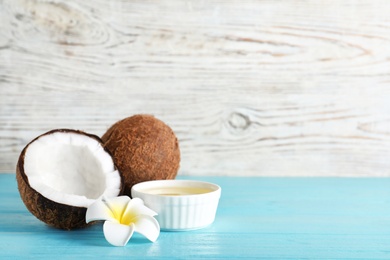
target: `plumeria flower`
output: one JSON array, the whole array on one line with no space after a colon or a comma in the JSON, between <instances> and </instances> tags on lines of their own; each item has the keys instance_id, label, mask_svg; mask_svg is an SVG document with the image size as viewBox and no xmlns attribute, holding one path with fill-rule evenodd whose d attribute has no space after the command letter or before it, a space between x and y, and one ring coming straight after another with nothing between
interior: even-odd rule
<instances>
[{"instance_id":1,"label":"plumeria flower","mask_svg":"<svg viewBox=\"0 0 390 260\"><path fill-rule=\"evenodd\" d=\"M88 207L86 214L86 221L87 223L98 220L105 220L103 227L104 236L109 243L115 246L125 246L133 234L135 232L140 233L152 242L156 241L160 233L160 227L157 221L153 216L157 215L157 213L146 207L141 199L137 198L131 199L127 196L120 196L108 199L97 200Z\"/></svg>"}]
</instances>

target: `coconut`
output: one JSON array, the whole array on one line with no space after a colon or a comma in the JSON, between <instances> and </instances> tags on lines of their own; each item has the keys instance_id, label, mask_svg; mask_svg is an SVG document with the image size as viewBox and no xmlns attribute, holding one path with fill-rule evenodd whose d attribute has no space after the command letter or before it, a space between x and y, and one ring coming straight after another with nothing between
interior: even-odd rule
<instances>
[{"instance_id":1,"label":"coconut","mask_svg":"<svg viewBox=\"0 0 390 260\"><path fill-rule=\"evenodd\" d=\"M22 150L17 164L16 175L20 195L28 210L40 220L54 227L68 230L87 226L85 216L87 207L97 199L104 197L115 197L119 195L122 189L121 176L115 165L109 152L103 146L99 137L81 131L66 129L56 129L43 134L34 139Z\"/></svg>"},{"instance_id":2,"label":"coconut","mask_svg":"<svg viewBox=\"0 0 390 260\"><path fill-rule=\"evenodd\" d=\"M134 116L126 118L112 125L102 137L105 146L111 153L117 166L123 177L124 191L125 195L131 196L131 187L140 182L152 180L173 179L176 177L180 163L180 153L178 141L174 133L170 127L160 120L150 115L134 115Z\"/></svg>"}]
</instances>

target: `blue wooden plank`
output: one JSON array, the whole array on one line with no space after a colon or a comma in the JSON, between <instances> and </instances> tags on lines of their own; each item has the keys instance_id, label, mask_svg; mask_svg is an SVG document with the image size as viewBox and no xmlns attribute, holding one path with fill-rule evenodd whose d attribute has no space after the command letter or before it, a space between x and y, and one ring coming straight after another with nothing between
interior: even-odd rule
<instances>
[{"instance_id":1,"label":"blue wooden plank","mask_svg":"<svg viewBox=\"0 0 390 260\"><path fill-rule=\"evenodd\" d=\"M86 229L74 231L64 231L50 228L31 215L24 206L17 191L15 174L0 175L0 259L14 257L36 257L41 259L64 258L94 258L98 257L139 258L221 258L308 259L318 258L335 259L390 259L390 179L382 178L252 178L226 177L178 177L184 179L195 179L209 181L219 184L222 188L222 195L215 223L207 228L189 232L162 232L156 243L151 243L140 236L133 237L125 248L112 247L104 240L101 223Z\"/></svg>"}]
</instances>

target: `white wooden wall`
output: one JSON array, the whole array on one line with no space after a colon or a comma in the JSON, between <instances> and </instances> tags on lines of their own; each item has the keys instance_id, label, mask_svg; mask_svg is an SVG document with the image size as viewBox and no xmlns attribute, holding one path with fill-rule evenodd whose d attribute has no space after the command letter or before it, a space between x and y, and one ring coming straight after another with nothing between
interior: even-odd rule
<instances>
[{"instance_id":1,"label":"white wooden wall","mask_svg":"<svg viewBox=\"0 0 390 260\"><path fill-rule=\"evenodd\" d=\"M0 0L0 172L13 173L20 150L35 136L54 128L76 128L101 136L111 124L122 118L139 113L153 114L171 126L179 138L182 154L180 175L295 176L390 176L390 1L384 0L305 0L249 0L245 1L207 0L202 1L169 0L109 0L80 1L72 0L46 1Z\"/></svg>"}]
</instances>

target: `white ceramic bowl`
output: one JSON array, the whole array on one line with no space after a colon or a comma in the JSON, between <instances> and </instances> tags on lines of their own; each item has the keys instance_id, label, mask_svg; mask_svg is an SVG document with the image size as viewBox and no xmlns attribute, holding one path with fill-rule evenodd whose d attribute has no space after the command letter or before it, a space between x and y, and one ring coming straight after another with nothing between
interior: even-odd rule
<instances>
[{"instance_id":1,"label":"white ceramic bowl","mask_svg":"<svg viewBox=\"0 0 390 260\"><path fill-rule=\"evenodd\" d=\"M199 181L187 180L158 180L156 181L150 181L139 183L133 186L131 192L133 198L137 197L142 199L145 205L158 213L156 217L162 230L171 231L181 231L199 229L207 226L214 222L219 200L221 193L221 188L217 185L212 183Z\"/></svg>"}]
</instances>

